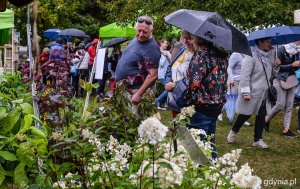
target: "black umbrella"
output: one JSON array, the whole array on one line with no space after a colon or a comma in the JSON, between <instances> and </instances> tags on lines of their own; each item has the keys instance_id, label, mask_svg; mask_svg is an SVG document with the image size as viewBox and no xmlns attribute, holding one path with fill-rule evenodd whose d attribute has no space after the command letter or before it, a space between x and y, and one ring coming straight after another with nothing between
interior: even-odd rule
<instances>
[{"instance_id":1,"label":"black umbrella","mask_svg":"<svg viewBox=\"0 0 300 189\"><path fill-rule=\"evenodd\" d=\"M234 52L243 53L243 54L252 55L246 36L241 32L233 26L216 12L210 12L190 10L185 9L181 9L174 12L164 18L166 22L172 25L176 26L185 30L193 34L211 42L222 47L226 50Z\"/></svg>"},{"instance_id":2,"label":"black umbrella","mask_svg":"<svg viewBox=\"0 0 300 189\"><path fill-rule=\"evenodd\" d=\"M104 47L111 47L122 43L126 41L128 41L128 39L126 38L114 38L112 39L105 44Z\"/></svg>"},{"instance_id":3,"label":"black umbrella","mask_svg":"<svg viewBox=\"0 0 300 189\"><path fill-rule=\"evenodd\" d=\"M58 35L61 36L68 36L79 37L84 37L82 38L90 37L83 31L78 29L72 28L68 29L66 29L61 31Z\"/></svg>"}]
</instances>

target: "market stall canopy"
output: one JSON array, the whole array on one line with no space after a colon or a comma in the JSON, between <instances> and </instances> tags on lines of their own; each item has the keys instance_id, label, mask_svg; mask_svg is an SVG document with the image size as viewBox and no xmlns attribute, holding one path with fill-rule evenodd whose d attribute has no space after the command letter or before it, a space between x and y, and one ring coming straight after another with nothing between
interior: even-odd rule
<instances>
[{"instance_id":1,"label":"market stall canopy","mask_svg":"<svg viewBox=\"0 0 300 189\"><path fill-rule=\"evenodd\" d=\"M100 27L99 32L99 37L102 38L120 38L118 37L133 38L135 35L135 30L133 26L129 25L127 27L123 27L119 26L115 23L113 23L102 27Z\"/></svg>"},{"instance_id":2,"label":"market stall canopy","mask_svg":"<svg viewBox=\"0 0 300 189\"><path fill-rule=\"evenodd\" d=\"M10 28L13 28L14 26L14 12L12 10L6 9L6 11L2 12L0 12L0 46L1 46L9 42L10 36Z\"/></svg>"},{"instance_id":3,"label":"market stall canopy","mask_svg":"<svg viewBox=\"0 0 300 189\"><path fill-rule=\"evenodd\" d=\"M6 11L2 12L0 12L0 29L2 29L13 28L14 26L14 12L12 10L6 9Z\"/></svg>"}]
</instances>

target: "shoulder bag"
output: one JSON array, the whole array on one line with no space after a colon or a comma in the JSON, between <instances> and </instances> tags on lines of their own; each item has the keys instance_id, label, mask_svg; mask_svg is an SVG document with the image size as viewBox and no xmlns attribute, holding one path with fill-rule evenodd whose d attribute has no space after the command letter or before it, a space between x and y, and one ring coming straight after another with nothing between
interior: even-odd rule
<instances>
[{"instance_id":1,"label":"shoulder bag","mask_svg":"<svg viewBox=\"0 0 300 189\"><path fill-rule=\"evenodd\" d=\"M268 97L271 103L272 101L272 103L276 102L277 98L277 91L275 87L271 84L267 77L266 71L264 65L264 64L259 56L258 56L260 60L261 64L262 63L264 71L268 86Z\"/></svg>"},{"instance_id":2,"label":"shoulder bag","mask_svg":"<svg viewBox=\"0 0 300 189\"><path fill-rule=\"evenodd\" d=\"M295 75L291 75L287 77L286 81L280 80L280 87L285 90L291 89L292 88L298 85L298 81Z\"/></svg>"},{"instance_id":3,"label":"shoulder bag","mask_svg":"<svg viewBox=\"0 0 300 189\"><path fill-rule=\"evenodd\" d=\"M185 99L184 100L185 95L187 92L187 87L186 83L182 80L179 80L175 82L175 86L172 92L168 92L167 101L167 106L171 109L177 112L180 112L181 108L185 106L186 106Z\"/></svg>"}]
</instances>

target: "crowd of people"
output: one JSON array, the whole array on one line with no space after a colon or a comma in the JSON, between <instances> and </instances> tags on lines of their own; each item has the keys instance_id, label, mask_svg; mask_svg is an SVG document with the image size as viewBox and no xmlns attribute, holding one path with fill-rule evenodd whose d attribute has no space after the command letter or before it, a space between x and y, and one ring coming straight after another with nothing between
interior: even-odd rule
<instances>
[{"instance_id":1,"label":"crowd of people","mask_svg":"<svg viewBox=\"0 0 300 189\"><path fill-rule=\"evenodd\" d=\"M84 91L79 85L79 80L81 79L88 83L90 75L92 70L96 53L98 42L100 43L99 39L95 39L90 43L85 44L85 43L77 39L74 43L68 42L58 37L53 45L44 48L42 54L40 54L38 62L40 67L50 60L58 61L63 59L63 52L68 52L64 54L66 54L73 64L70 69L70 73L69 77L74 90L74 95L83 95ZM104 65L103 78L99 80L92 79L92 83L98 82L99 86L96 91L97 95L102 98L106 95L110 96L114 89L115 85L114 79L116 66L121 55L122 54L120 45L113 45L110 55L106 50ZM52 81L49 78L47 73L43 73L43 82L46 84ZM105 95L104 90L106 83L109 79L110 88ZM99 45L99 49L103 46Z\"/></svg>"},{"instance_id":2,"label":"crowd of people","mask_svg":"<svg viewBox=\"0 0 300 189\"><path fill-rule=\"evenodd\" d=\"M203 129L209 137L210 142L215 143L216 125L218 119L222 115L223 107L227 100L227 93L234 93L238 94L236 105L237 117L227 137L228 143L234 143L240 128L244 125L249 125L248 119L255 114L254 135L253 146L265 149L269 147L263 139L263 132L268 131L271 120L282 110L284 111L284 122L282 136L297 137L290 129L295 94L298 103L300 98L300 86L294 73L300 66L298 58L300 41L283 45L275 55L271 42L271 38L260 38L255 41L256 45L251 50L253 56L237 53L230 54L211 42L182 30L180 40L171 44L165 39L154 40L153 33L154 23L152 18L148 16L142 16L137 19L136 26L136 37L132 39L122 53L120 45L116 45L110 53L107 49L104 65L103 79L98 81L100 85L97 91L98 95L105 96L105 83L109 80L109 92L113 92L116 82L124 82L130 90L132 103L136 105L141 102L144 92L155 85L157 78L164 86L164 90L155 100L158 109L164 110L168 108L168 96L176 87L178 81L183 81L187 88L184 97L184 106L194 106L196 112L191 118L188 128ZM80 77L78 72L80 65L87 64L87 72L84 77L86 81L94 63L99 39L94 39L89 48L80 42L76 42L70 47L70 52L74 66L71 69L72 85L78 91L78 81ZM63 48L63 40L57 40L55 45L51 49L45 48L40 58L40 65L52 57L52 50ZM275 86L278 96L275 104L270 101L268 91L270 85ZM180 109L171 109L173 118L179 113ZM300 133L300 109L298 113L299 127L296 132ZM207 140L206 136L202 135L200 139ZM212 153L213 158L217 157L217 153ZM85 56L90 57L85 60Z\"/></svg>"}]
</instances>

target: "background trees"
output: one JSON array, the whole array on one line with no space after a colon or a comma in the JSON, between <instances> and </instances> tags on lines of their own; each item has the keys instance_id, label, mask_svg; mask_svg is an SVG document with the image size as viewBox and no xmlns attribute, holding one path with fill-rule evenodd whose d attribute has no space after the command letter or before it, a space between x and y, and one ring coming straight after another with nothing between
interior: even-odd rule
<instances>
[{"instance_id":1,"label":"background trees","mask_svg":"<svg viewBox=\"0 0 300 189\"><path fill-rule=\"evenodd\" d=\"M89 34L93 38L99 36L99 27L103 26L112 22L116 22L122 25L135 22L136 18L142 15L151 15L155 20L155 35L159 37L163 35L166 31L171 31L171 27L163 21L163 17L176 10L184 8L189 9L219 12L223 16L231 20L236 26L245 31L251 31L258 27L266 27L276 25L293 25L293 11L300 7L300 2L296 0L242 0L244 1L236 0L38 0L39 2L39 34L42 36L43 31L50 28L57 28L62 29L74 27L82 30ZM16 9L15 21L17 30L21 32L22 36L26 36L26 29L25 27L27 10L24 6L23 8Z\"/></svg>"}]
</instances>

